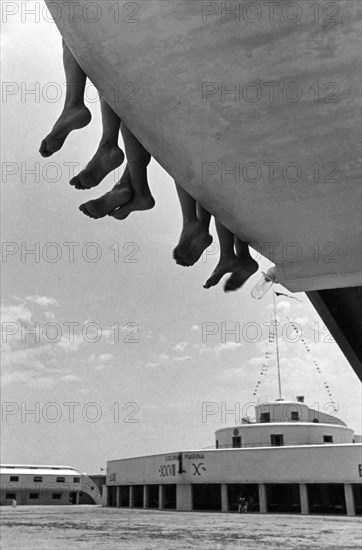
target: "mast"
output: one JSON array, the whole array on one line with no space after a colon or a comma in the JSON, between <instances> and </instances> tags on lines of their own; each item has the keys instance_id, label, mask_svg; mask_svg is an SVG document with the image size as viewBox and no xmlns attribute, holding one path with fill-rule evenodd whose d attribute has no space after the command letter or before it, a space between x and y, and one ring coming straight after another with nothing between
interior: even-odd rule
<instances>
[{"instance_id":1,"label":"mast","mask_svg":"<svg viewBox=\"0 0 362 550\"><path fill-rule=\"evenodd\" d=\"M278 383L279 396L279 400L282 400L281 385L280 365L279 354L278 333L277 329L277 325L276 304L275 293L273 290L274 317L274 323L275 337L276 345L277 363Z\"/></svg>"}]
</instances>

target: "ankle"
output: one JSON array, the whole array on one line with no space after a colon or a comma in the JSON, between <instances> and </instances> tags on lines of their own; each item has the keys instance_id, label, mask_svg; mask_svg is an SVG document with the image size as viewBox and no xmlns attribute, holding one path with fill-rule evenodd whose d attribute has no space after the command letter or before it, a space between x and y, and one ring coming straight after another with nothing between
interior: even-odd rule
<instances>
[{"instance_id":1,"label":"ankle","mask_svg":"<svg viewBox=\"0 0 362 550\"><path fill-rule=\"evenodd\" d=\"M67 99L65 103L64 109L79 109L86 108L83 100L81 100Z\"/></svg>"},{"instance_id":2,"label":"ankle","mask_svg":"<svg viewBox=\"0 0 362 550\"><path fill-rule=\"evenodd\" d=\"M235 259L236 257L237 256L233 253L221 253L219 263L225 263L230 262L230 261Z\"/></svg>"},{"instance_id":3,"label":"ankle","mask_svg":"<svg viewBox=\"0 0 362 550\"><path fill-rule=\"evenodd\" d=\"M115 140L111 140L108 138L102 138L99 144L99 149L103 148L104 149L109 149L109 150L118 148L118 145L116 141Z\"/></svg>"}]
</instances>

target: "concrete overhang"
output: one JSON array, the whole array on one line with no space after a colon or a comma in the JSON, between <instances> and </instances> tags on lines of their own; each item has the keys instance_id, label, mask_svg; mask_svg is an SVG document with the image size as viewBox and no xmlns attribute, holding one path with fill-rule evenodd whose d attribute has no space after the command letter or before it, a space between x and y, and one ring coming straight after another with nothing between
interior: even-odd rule
<instances>
[{"instance_id":1,"label":"concrete overhang","mask_svg":"<svg viewBox=\"0 0 362 550\"><path fill-rule=\"evenodd\" d=\"M360 152L361 104L361 4L359 0L339 0L337 12L332 18L324 14L315 20L312 2L294 3L294 9L286 10L276 6L272 20L266 2L253 2L254 8L245 10L242 2L235 2L239 14L225 13L226 2L206 2L202 0L140 0L115 4L113 0L104 0L100 3L78 0L70 10L69 2L46 0L61 33L86 73L126 124L170 175L232 231L276 264L278 281L291 291L305 291L361 285L361 191L360 187L361 169Z\"/></svg>"}]
</instances>

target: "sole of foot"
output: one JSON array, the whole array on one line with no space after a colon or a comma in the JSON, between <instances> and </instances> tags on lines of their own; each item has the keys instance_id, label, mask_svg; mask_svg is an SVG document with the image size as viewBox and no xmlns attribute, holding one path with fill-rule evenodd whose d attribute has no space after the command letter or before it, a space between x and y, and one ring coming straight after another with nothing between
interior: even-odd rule
<instances>
[{"instance_id":1,"label":"sole of foot","mask_svg":"<svg viewBox=\"0 0 362 550\"><path fill-rule=\"evenodd\" d=\"M224 291L227 292L234 291L240 289L249 278L257 272L259 267L258 263L254 259L247 264L243 264L241 268L233 272L229 279L225 282Z\"/></svg>"},{"instance_id":2,"label":"sole of foot","mask_svg":"<svg viewBox=\"0 0 362 550\"><path fill-rule=\"evenodd\" d=\"M118 147L100 147L94 156L83 171L82 171L70 181L70 185L74 186L77 189L85 190L86 189L90 189L97 186L108 174L120 166L121 166L124 160L124 154L122 150Z\"/></svg>"},{"instance_id":3,"label":"sole of foot","mask_svg":"<svg viewBox=\"0 0 362 550\"><path fill-rule=\"evenodd\" d=\"M79 208L84 214L93 219L99 219L104 217L113 212L115 209L125 205L131 201L132 193L129 188L123 188L125 189L112 190L101 197L97 199L91 200L79 206Z\"/></svg>"},{"instance_id":4,"label":"sole of foot","mask_svg":"<svg viewBox=\"0 0 362 550\"><path fill-rule=\"evenodd\" d=\"M212 236L198 223L190 225L182 234L179 243L173 251L173 257L178 265L189 267L195 264L199 259L204 251L210 246L213 241Z\"/></svg>"},{"instance_id":5,"label":"sole of foot","mask_svg":"<svg viewBox=\"0 0 362 550\"><path fill-rule=\"evenodd\" d=\"M49 157L61 149L67 137L73 130L77 130L87 126L90 122L92 117L88 108L84 106L80 107L72 107L65 110L63 112L54 126L52 130L41 143L39 151L42 156L46 158Z\"/></svg>"},{"instance_id":6,"label":"sole of foot","mask_svg":"<svg viewBox=\"0 0 362 550\"><path fill-rule=\"evenodd\" d=\"M225 274L232 273L237 270L242 269L242 263L240 259L236 256L233 257L227 258L224 260L220 260L218 264L214 270L211 276L203 286L207 289L217 285Z\"/></svg>"},{"instance_id":7,"label":"sole of foot","mask_svg":"<svg viewBox=\"0 0 362 550\"><path fill-rule=\"evenodd\" d=\"M144 197L134 197L131 201L120 208L118 208L108 215L118 220L122 220L126 217L133 212L138 211L144 211L152 209L155 205L155 200L151 195Z\"/></svg>"}]
</instances>

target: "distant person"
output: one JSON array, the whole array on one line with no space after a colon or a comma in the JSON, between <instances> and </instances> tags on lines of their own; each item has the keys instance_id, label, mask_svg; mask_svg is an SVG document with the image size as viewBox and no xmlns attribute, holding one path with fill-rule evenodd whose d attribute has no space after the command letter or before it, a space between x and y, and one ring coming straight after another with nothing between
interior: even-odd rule
<instances>
[{"instance_id":1,"label":"distant person","mask_svg":"<svg viewBox=\"0 0 362 550\"><path fill-rule=\"evenodd\" d=\"M17 503L16 499L13 499L12 502L12 508L16 508L17 507Z\"/></svg>"},{"instance_id":2,"label":"distant person","mask_svg":"<svg viewBox=\"0 0 362 550\"><path fill-rule=\"evenodd\" d=\"M244 499L244 503L242 509L242 513L247 513L249 508L249 503L248 499Z\"/></svg>"},{"instance_id":3,"label":"distant person","mask_svg":"<svg viewBox=\"0 0 362 550\"><path fill-rule=\"evenodd\" d=\"M240 496L238 502L238 513L243 513L243 508L245 504L245 500L246 500L244 497Z\"/></svg>"}]
</instances>

